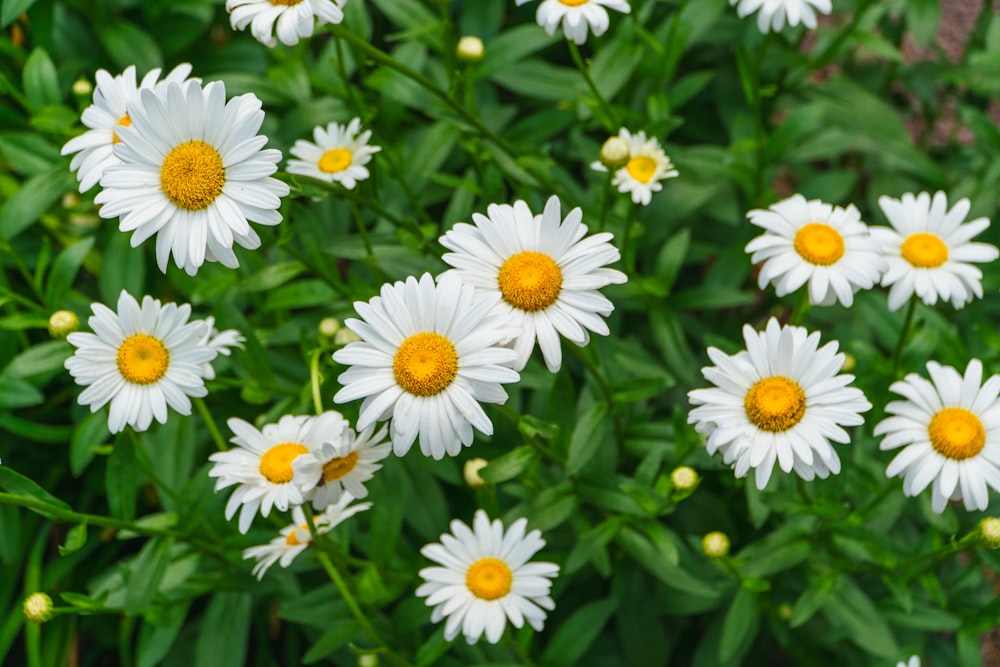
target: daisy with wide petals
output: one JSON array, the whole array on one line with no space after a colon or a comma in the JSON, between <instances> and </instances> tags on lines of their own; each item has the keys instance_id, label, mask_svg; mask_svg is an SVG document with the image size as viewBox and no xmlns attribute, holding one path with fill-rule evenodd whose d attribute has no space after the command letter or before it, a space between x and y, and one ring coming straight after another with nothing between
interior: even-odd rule
<instances>
[{"instance_id":1,"label":"daisy with wide petals","mask_svg":"<svg viewBox=\"0 0 1000 667\"><path fill-rule=\"evenodd\" d=\"M372 134L370 129L362 132L360 118L353 118L347 126L331 123L325 127L315 127L313 134L315 143L297 139L290 151L297 159L288 160L288 172L309 176L329 182L338 182L348 189L353 189L357 182L369 178L369 171L366 166L371 160L372 155L380 151L381 147L367 144Z\"/></svg>"},{"instance_id":2,"label":"daisy with wide petals","mask_svg":"<svg viewBox=\"0 0 1000 667\"><path fill-rule=\"evenodd\" d=\"M257 134L265 117L259 98L249 93L226 101L225 85L217 80L203 87L193 79L183 84L170 83L153 90L141 89L138 102L127 105L132 124L117 130L120 141L114 149L122 164L107 167L101 180L102 191L95 199L103 218L120 217L120 231L132 232L131 245L135 247L156 234L156 255L159 268L165 273L171 253L176 264L192 276L205 261L217 261L232 269L239 265L232 248L234 243L253 250L262 242L248 222L276 226L281 220L279 198L289 193L288 185L272 177L282 156L279 150L262 148L268 139Z\"/></svg>"},{"instance_id":3,"label":"daisy with wide petals","mask_svg":"<svg viewBox=\"0 0 1000 667\"><path fill-rule=\"evenodd\" d=\"M333 359L351 367L337 378L343 387L333 398L338 404L364 397L356 427L362 431L378 421L391 419L390 434L396 456L405 455L419 435L421 452L436 459L457 454L473 442L473 427L490 436L494 427L479 402L504 404L508 395L500 384L518 381L520 375L509 367L518 356L515 351L500 346L520 332L508 318L491 313L499 300L499 294L475 295L473 286L464 284L455 276L443 276L437 284L429 274L382 286L380 296L353 305L362 319L347 319L345 325L363 339L334 352Z\"/></svg>"},{"instance_id":4,"label":"daisy with wide petals","mask_svg":"<svg viewBox=\"0 0 1000 667\"><path fill-rule=\"evenodd\" d=\"M242 505L238 530L246 534L259 508L262 516L267 517L273 506L282 511L304 502L307 481L297 474L292 464L295 459L321 446L323 442L339 438L344 429L348 427L346 420L337 411L329 411L317 417L285 415L275 424L267 424L260 430L242 419L232 418L226 422L235 435L231 440L238 447L228 450L211 454L209 458L214 464L208 476L217 478L215 491L238 485L229 498L225 512L226 519L230 520Z\"/></svg>"},{"instance_id":5,"label":"daisy with wide petals","mask_svg":"<svg viewBox=\"0 0 1000 667\"><path fill-rule=\"evenodd\" d=\"M547 202L542 214L535 216L523 200L513 205L493 204L487 208L487 216L473 214L473 224L458 223L440 239L441 244L452 252L444 254L443 260L454 268L442 275L453 275L476 287L477 293L490 296L497 303L495 311L523 330L513 343L517 356L514 369L523 369L537 341L549 371L560 370L562 358L559 334L578 346L587 345L590 332L608 336L609 330L604 320L614 309L613 304L597 290L611 284L626 283L627 277L621 271L603 267L620 259L619 250L608 242L614 237L609 233L599 233L585 238L588 228L583 223L580 207L572 209L563 220L559 199L553 195Z\"/></svg>"},{"instance_id":6,"label":"daisy with wide petals","mask_svg":"<svg viewBox=\"0 0 1000 667\"><path fill-rule=\"evenodd\" d=\"M543 0L537 9L536 22L552 36L561 22L565 37L577 44L585 44L589 29L598 38L608 30L610 23L608 8L628 15L631 10L627 0ZM518 7L532 0L515 0Z\"/></svg>"},{"instance_id":7,"label":"daisy with wide petals","mask_svg":"<svg viewBox=\"0 0 1000 667\"><path fill-rule=\"evenodd\" d=\"M879 205L892 227L871 227L872 238L881 249L888 262L888 268L881 281L882 286L891 286L888 300L889 310L897 310L915 293L926 305L934 305L938 299L951 302L955 308L961 308L975 297L982 298L982 271L972 263L992 262L1000 256L1000 250L991 244L970 242L972 238L989 228L989 220L983 217L964 223L972 205L968 199L961 199L948 211L946 194L939 191L932 196L925 191L917 195L906 193L899 200L884 196L879 198Z\"/></svg>"},{"instance_id":8,"label":"daisy with wide petals","mask_svg":"<svg viewBox=\"0 0 1000 667\"><path fill-rule=\"evenodd\" d=\"M628 152L623 165L615 171L612 183L622 193L629 193L634 204L649 205L653 193L662 190L662 180L677 177L679 173L654 136L647 139L644 130L633 134L625 128L621 128L618 136L628 147ZM602 161L595 161L590 166L597 171L607 172L608 168Z\"/></svg>"},{"instance_id":9,"label":"daisy with wide petals","mask_svg":"<svg viewBox=\"0 0 1000 667\"><path fill-rule=\"evenodd\" d=\"M275 47L278 41L287 46L294 46L301 38L310 38L313 34L315 25L334 24L342 22L344 17L342 9L347 0L226 0L226 11L230 13L230 21L232 29L243 31L249 25L254 39L271 48Z\"/></svg>"},{"instance_id":10,"label":"daisy with wide petals","mask_svg":"<svg viewBox=\"0 0 1000 667\"><path fill-rule=\"evenodd\" d=\"M312 501L314 508L321 509L338 501L345 492L359 499L367 496L368 492L364 485L382 466L379 462L392 452L392 443L384 442L388 429L384 425L375 432L375 425L371 425L359 434L349 427L344 428L339 437L326 441L318 448L292 462L295 474L305 480L306 499Z\"/></svg>"},{"instance_id":11,"label":"daisy with wide petals","mask_svg":"<svg viewBox=\"0 0 1000 667\"><path fill-rule=\"evenodd\" d=\"M817 25L817 14L829 14L832 10L832 0L729 0L730 6L737 6L738 17L743 18L757 11L757 22L759 30L763 33L782 30L787 19L788 25L793 27L801 24L810 29L815 29Z\"/></svg>"},{"instance_id":12,"label":"daisy with wide petals","mask_svg":"<svg viewBox=\"0 0 1000 667\"><path fill-rule=\"evenodd\" d=\"M287 568L297 556L311 544L312 534L301 506L297 506L292 509L293 523L280 531L280 535L266 544L248 548L243 551L243 559L257 559L252 572L258 579L262 579L267 570L277 562L282 568ZM337 502L327 506L323 512L314 516L316 535L324 535L344 521L354 515L370 508L372 504L368 502L349 505L354 499L348 494L343 494Z\"/></svg>"},{"instance_id":13,"label":"daisy with wide petals","mask_svg":"<svg viewBox=\"0 0 1000 667\"><path fill-rule=\"evenodd\" d=\"M762 263L758 278L759 287L763 290L768 283L774 284L778 296L784 296L797 290L807 283L810 303L814 305L831 305L838 300L845 307L852 306L854 293L861 289L869 289L877 284L887 264L869 238L868 227L861 221L859 209L851 205L846 208L835 207L818 200L806 200L800 193L771 206L768 210L755 209L749 212L748 217L751 223L766 230L764 234L753 239L745 248L754 264Z\"/></svg>"},{"instance_id":14,"label":"daisy with wide petals","mask_svg":"<svg viewBox=\"0 0 1000 667\"><path fill-rule=\"evenodd\" d=\"M986 510L988 505L988 487L1000 490L1000 376L993 375L983 383L983 364L976 358L969 362L963 376L955 368L942 366L934 361L927 362L930 381L913 372L891 385L890 390L906 399L889 403L885 408L889 416L875 427L874 435L885 435L879 449L888 450L903 447L886 469L887 477L902 476L905 496L916 496L932 483L932 510L941 513L949 500L963 500L967 510Z\"/></svg>"},{"instance_id":15,"label":"daisy with wide petals","mask_svg":"<svg viewBox=\"0 0 1000 667\"><path fill-rule=\"evenodd\" d=\"M690 412L687 422L695 424L695 429L706 436L708 453L722 452L725 463L733 466L736 477L743 477L753 467L757 488L763 489L769 480L775 463L786 473L794 471L804 480L840 472L840 460L829 441L847 443L850 437L842 427L863 424L862 413L873 407L860 390L848 386L854 379L853 375L838 374L846 359L835 340L819 348L820 334L795 326L782 326L772 317L761 333L747 325L742 329L747 348L731 356L714 347L706 351L716 366L702 368L702 374L716 387L694 390L688 393L690 402L697 407Z\"/></svg>"},{"instance_id":16,"label":"daisy with wide petals","mask_svg":"<svg viewBox=\"0 0 1000 667\"><path fill-rule=\"evenodd\" d=\"M81 119L82 123L90 129L83 134L70 140L62 147L61 155L75 154L70 163L70 169L77 172L81 192L85 192L98 183L106 167L120 163L113 150L119 139L116 130L121 126L127 126L132 123L127 109L128 103L138 101L140 89L151 89L171 82L181 83L186 80L192 69L191 64L181 64L174 68L163 80L158 82L161 69L156 68L148 72L138 84L135 65L127 67L121 74L114 76L101 68L95 75L96 84L93 94L93 103L84 110Z\"/></svg>"},{"instance_id":17,"label":"daisy with wide petals","mask_svg":"<svg viewBox=\"0 0 1000 667\"><path fill-rule=\"evenodd\" d=\"M525 533L527 522L525 518L517 519L506 532L500 519L490 522L484 510L476 510L472 529L458 519L451 522L451 534L442 534L440 543L428 544L420 550L424 556L440 565L424 568L418 573L426 581L416 591L417 597L427 597L426 604L433 607L431 620L436 623L446 618L444 636L449 642L461 631L469 645L475 643L485 634L488 642L496 644L502 636L508 620L517 628L523 627L525 619L537 631L543 630L546 611L554 609L554 602L550 596L551 580L558 575L559 567L552 562L528 562L545 544L538 529Z\"/></svg>"},{"instance_id":18,"label":"daisy with wide petals","mask_svg":"<svg viewBox=\"0 0 1000 667\"><path fill-rule=\"evenodd\" d=\"M127 424L137 431L145 431L154 419L160 423L166 423L168 406L184 416L191 413L190 396L201 397L206 395L204 366L216 357L218 351L203 343L206 327L203 321L189 321L191 305L161 304L159 300L144 295L141 306L128 292L121 291L116 312L99 303L92 304L93 316L87 321L94 333L73 332L66 339L77 349L64 365L79 385L87 386L78 398L80 405L88 405L93 413L110 401L108 428L113 433L121 432Z\"/></svg>"}]
</instances>

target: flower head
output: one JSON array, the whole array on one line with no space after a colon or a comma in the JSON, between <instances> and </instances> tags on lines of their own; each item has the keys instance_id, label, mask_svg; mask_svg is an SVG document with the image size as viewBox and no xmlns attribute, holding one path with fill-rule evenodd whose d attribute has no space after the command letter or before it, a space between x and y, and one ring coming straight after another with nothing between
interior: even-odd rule
<instances>
[{"instance_id":1,"label":"flower head","mask_svg":"<svg viewBox=\"0 0 1000 667\"><path fill-rule=\"evenodd\" d=\"M58 310L51 315L48 322L48 331L53 338L65 338L71 333L76 332L79 328L79 318L73 311L65 310Z\"/></svg>"},{"instance_id":2,"label":"flower head","mask_svg":"<svg viewBox=\"0 0 1000 667\"><path fill-rule=\"evenodd\" d=\"M649 205L653 193L662 190L662 181L680 175L661 147L657 139L653 137L647 139L644 130L634 134L622 127L619 132L618 138L627 145L628 149L620 167L615 171L612 183L622 193L630 193L633 203L640 205ZM602 148L601 160L593 162L590 166L595 170L607 173L608 169L605 163L604 149Z\"/></svg>"},{"instance_id":3,"label":"flower head","mask_svg":"<svg viewBox=\"0 0 1000 667\"><path fill-rule=\"evenodd\" d=\"M739 17L743 18L758 10L757 22L759 30L763 33L782 30L787 17L788 24L793 27L801 23L810 29L815 29L817 25L817 14L829 14L832 10L831 0L729 0L731 6L738 5L737 10Z\"/></svg>"},{"instance_id":4,"label":"flower head","mask_svg":"<svg viewBox=\"0 0 1000 667\"><path fill-rule=\"evenodd\" d=\"M292 462L296 477L302 477L307 500L311 500L317 510L337 502L345 492L359 499L366 497L368 492L364 485L382 466L379 462L392 452L392 444L384 442L387 430L384 426L375 433L375 426L371 425L359 434L347 425L339 434Z\"/></svg>"},{"instance_id":5,"label":"flower head","mask_svg":"<svg viewBox=\"0 0 1000 667\"><path fill-rule=\"evenodd\" d=\"M290 173L305 175L330 182L338 182L348 189L353 189L357 182L369 178L369 171L366 166L371 160L372 155L380 151L381 147L367 144L372 134L370 129L362 132L360 119L354 118L346 126L330 123L326 128L318 127L314 128L314 143L298 139L290 151L297 159L288 160L288 169Z\"/></svg>"},{"instance_id":6,"label":"flower head","mask_svg":"<svg viewBox=\"0 0 1000 667\"><path fill-rule=\"evenodd\" d=\"M727 535L720 531L714 531L704 535L702 542L702 549L704 554L710 558L715 559L723 558L729 553L730 547L730 541Z\"/></svg>"},{"instance_id":7,"label":"flower head","mask_svg":"<svg viewBox=\"0 0 1000 667\"><path fill-rule=\"evenodd\" d=\"M30 622L36 624L41 624L51 619L53 615L53 603L51 598L47 594L40 592L36 592L27 597L23 603L23 612L26 619Z\"/></svg>"},{"instance_id":8,"label":"flower head","mask_svg":"<svg viewBox=\"0 0 1000 667\"><path fill-rule=\"evenodd\" d=\"M483 41L479 37L466 35L460 38L456 46L456 54L459 59L468 62L476 62L483 59L485 52Z\"/></svg>"},{"instance_id":9,"label":"flower head","mask_svg":"<svg viewBox=\"0 0 1000 667\"><path fill-rule=\"evenodd\" d=\"M539 6L536 15L536 22L552 36L561 22L565 37L578 45L586 42L589 28L597 38L602 35L609 29L610 19L607 8L627 14L632 10L627 0L543 0ZM518 7L532 0L515 0Z\"/></svg>"},{"instance_id":10,"label":"flower head","mask_svg":"<svg viewBox=\"0 0 1000 667\"><path fill-rule=\"evenodd\" d=\"M230 21L232 29L243 31L249 25L254 39L271 48L275 47L278 41L287 46L294 46L300 39L312 37L315 25L342 23L344 16L342 8L347 0L226 0L226 11L230 13Z\"/></svg>"}]
</instances>

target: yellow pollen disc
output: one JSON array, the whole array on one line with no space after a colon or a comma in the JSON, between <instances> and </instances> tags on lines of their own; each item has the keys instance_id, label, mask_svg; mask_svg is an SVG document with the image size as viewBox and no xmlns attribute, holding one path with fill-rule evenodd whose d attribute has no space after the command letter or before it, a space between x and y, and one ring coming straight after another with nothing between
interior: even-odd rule
<instances>
[{"instance_id":1,"label":"yellow pollen disc","mask_svg":"<svg viewBox=\"0 0 1000 667\"><path fill-rule=\"evenodd\" d=\"M447 388L456 377L458 368L458 358L453 344L446 338L436 333L422 332L411 336L403 341L396 353L393 362L393 369L395 380L405 391L418 396L433 396Z\"/></svg>"},{"instance_id":2,"label":"yellow pollen disc","mask_svg":"<svg viewBox=\"0 0 1000 667\"><path fill-rule=\"evenodd\" d=\"M325 173L336 173L344 170L351 166L353 157L351 151L341 148L327 150L320 158L318 164L318 168Z\"/></svg>"},{"instance_id":3,"label":"yellow pollen disc","mask_svg":"<svg viewBox=\"0 0 1000 667\"><path fill-rule=\"evenodd\" d=\"M591 0L558 0L564 5L574 7L579 6L585 4Z\"/></svg>"},{"instance_id":4,"label":"yellow pollen disc","mask_svg":"<svg viewBox=\"0 0 1000 667\"><path fill-rule=\"evenodd\" d=\"M289 546L297 546L303 543L297 538L298 529L291 531L286 538L286 544ZM301 524L297 528L308 532L308 524Z\"/></svg>"},{"instance_id":5,"label":"yellow pollen disc","mask_svg":"<svg viewBox=\"0 0 1000 667\"><path fill-rule=\"evenodd\" d=\"M827 266L834 264L844 255L845 247L843 238L837 230L826 224L813 222L802 226L797 232L794 239L794 247L797 253L808 262L816 265Z\"/></svg>"},{"instance_id":6,"label":"yellow pollen disc","mask_svg":"<svg viewBox=\"0 0 1000 667\"><path fill-rule=\"evenodd\" d=\"M657 168L657 164L653 159L643 156L631 158L626 165L626 169L632 178L644 184L648 183L653 177Z\"/></svg>"},{"instance_id":7,"label":"yellow pollen disc","mask_svg":"<svg viewBox=\"0 0 1000 667\"><path fill-rule=\"evenodd\" d=\"M323 478L323 483L329 483L341 479L351 472L356 466L359 457L357 452L352 452L346 456L335 458L327 462L322 468Z\"/></svg>"},{"instance_id":8,"label":"yellow pollen disc","mask_svg":"<svg viewBox=\"0 0 1000 667\"><path fill-rule=\"evenodd\" d=\"M470 566L466 575L466 584L470 592L482 600L493 600L504 597L510 592L512 583L512 572L504 561L494 558L484 558L477 561Z\"/></svg>"},{"instance_id":9,"label":"yellow pollen disc","mask_svg":"<svg viewBox=\"0 0 1000 667\"><path fill-rule=\"evenodd\" d=\"M532 312L546 309L556 301L561 293L562 273L557 263L548 255L533 251L523 251L508 258L501 267L498 276L498 287L505 301L511 305L522 310Z\"/></svg>"},{"instance_id":10,"label":"yellow pollen disc","mask_svg":"<svg viewBox=\"0 0 1000 667\"><path fill-rule=\"evenodd\" d=\"M928 426L928 435L935 450L944 456L956 460L962 460L975 456L983 449L986 439L985 429L980 419L973 413L966 409L958 407L948 407L938 412L931 420Z\"/></svg>"},{"instance_id":11,"label":"yellow pollen disc","mask_svg":"<svg viewBox=\"0 0 1000 667\"><path fill-rule=\"evenodd\" d=\"M215 148L199 140L193 140L174 147L164 159L160 174L160 187L168 199L178 207L190 210L201 210L210 205L221 194L225 181L225 170L221 156Z\"/></svg>"},{"instance_id":12,"label":"yellow pollen disc","mask_svg":"<svg viewBox=\"0 0 1000 667\"><path fill-rule=\"evenodd\" d=\"M116 124L118 126L122 126L126 127L131 126L132 122L128 114L123 115ZM112 140L114 144L119 143L120 139L114 131L112 133Z\"/></svg>"},{"instance_id":13,"label":"yellow pollen disc","mask_svg":"<svg viewBox=\"0 0 1000 667\"><path fill-rule=\"evenodd\" d=\"M806 411L806 397L801 387L794 380L781 376L771 376L758 381L748 391L744 400L745 411L748 418L758 428L771 432L780 432L787 431L801 421Z\"/></svg>"},{"instance_id":14,"label":"yellow pollen disc","mask_svg":"<svg viewBox=\"0 0 1000 667\"><path fill-rule=\"evenodd\" d=\"M117 352L117 366L124 379L133 384L146 385L155 383L163 377L169 365L170 356L168 351L159 339L145 334L136 334L124 340Z\"/></svg>"},{"instance_id":15,"label":"yellow pollen disc","mask_svg":"<svg viewBox=\"0 0 1000 667\"><path fill-rule=\"evenodd\" d=\"M920 268L937 268L946 262L949 256L948 246L936 235L925 232L911 234L903 243L901 249L902 257L915 267Z\"/></svg>"},{"instance_id":16,"label":"yellow pollen disc","mask_svg":"<svg viewBox=\"0 0 1000 667\"><path fill-rule=\"evenodd\" d=\"M275 484L280 484L290 482L295 474L291 464L295 458L310 451L304 446L297 443L281 443L270 448L262 455L259 465L260 472L267 480Z\"/></svg>"}]
</instances>

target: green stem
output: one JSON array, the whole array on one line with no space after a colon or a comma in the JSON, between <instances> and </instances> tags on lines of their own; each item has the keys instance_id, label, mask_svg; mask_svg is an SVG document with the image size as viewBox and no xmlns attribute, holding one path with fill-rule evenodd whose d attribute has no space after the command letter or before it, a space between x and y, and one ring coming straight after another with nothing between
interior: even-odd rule
<instances>
[{"instance_id":1,"label":"green stem","mask_svg":"<svg viewBox=\"0 0 1000 667\"><path fill-rule=\"evenodd\" d=\"M571 40L566 40L572 58L577 68L581 74L598 103L607 116L609 123L603 123L610 131L615 132L620 126L619 120L613 108L607 100L603 96L590 75L589 70L584 61L576 43Z\"/></svg>"},{"instance_id":2,"label":"green stem","mask_svg":"<svg viewBox=\"0 0 1000 667\"><path fill-rule=\"evenodd\" d=\"M344 42L340 39L335 40L337 54L335 60L338 73L347 92L348 97L352 106L356 113L362 114L364 110L361 102L355 90L355 86L351 82L344 63L345 57Z\"/></svg>"},{"instance_id":3,"label":"green stem","mask_svg":"<svg viewBox=\"0 0 1000 667\"><path fill-rule=\"evenodd\" d=\"M801 290L798 300L791 313L789 318L788 323L792 325L800 325L804 318L811 308L811 305L809 296L808 285L805 285Z\"/></svg>"},{"instance_id":4,"label":"green stem","mask_svg":"<svg viewBox=\"0 0 1000 667\"><path fill-rule=\"evenodd\" d=\"M625 444L624 431L618 408L614 399L613 392L610 385L597 366L589 357L585 350L574 345L570 345L587 370L595 380L604 398L608 405L608 409L612 417L613 428L617 445L621 448Z\"/></svg>"},{"instance_id":5,"label":"green stem","mask_svg":"<svg viewBox=\"0 0 1000 667\"><path fill-rule=\"evenodd\" d=\"M913 322L917 298L914 293L910 298L903 326L892 356L892 361L893 377L898 376L902 351L908 334Z\"/></svg>"},{"instance_id":6,"label":"green stem","mask_svg":"<svg viewBox=\"0 0 1000 667\"><path fill-rule=\"evenodd\" d=\"M611 206L611 202L614 196L614 189L612 183L614 176L614 172L609 166L602 192L602 200L601 211L597 229L598 232L603 232L605 228L607 217Z\"/></svg>"},{"instance_id":7,"label":"green stem","mask_svg":"<svg viewBox=\"0 0 1000 667\"><path fill-rule=\"evenodd\" d=\"M505 633L505 642L511 649L519 659L521 665L524 665L528 667L535 667L535 663L524 649L517 642L511 633Z\"/></svg>"},{"instance_id":8,"label":"green stem","mask_svg":"<svg viewBox=\"0 0 1000 667\"><path fill-rule=\"evenodd\" d=\"M321 391L322 375L319 369L319 364L320 358L324 351L323 349L317 349L312 352L310 363L310 380L312 391L312 397L316 414L320 415L324 413Z\"/></svg>"},{"instance_id":9,"label":"green stem","mask_svg":"<svg viewBox=\"0 0 1000 667\"><path fill-rule=\"evenodd\" d=\"M183 506L183 501L179 494L167 484L156 472L147 452L142 443L140 435L132 429L128 429L135 452L135 457L138 464L143 471L151 480L156 488L167 495L177 506Z\"/></svg>"},{"instance_id":10,"label":"green stem","mask_svg":"<svg viewBox=\"0 0 1000 667\"><path fill-rule=\"evenodd\" d=\"M354 200L350 200L349 204L356 222L356 226L360 235L367 254L367 258L368 262L372 267L379 282L384 282L385 278L381 269L374 251L362 213L357 204Z\"/></svg>"},{"instance_id":11,"label":"green stem","mask_svg":"<svg viewBox=\"0 0 1000 667\"><path fill-rule=\"evenodd\" d=\"M755 205L763 206L764 181L766 166L766 133L762 94L762 68L764 60L773 38L773 32L768 32L765 36L754 62L754 87L751 102L754 119L755 147L756 166L754 184L755 191L754 193Z\"/></svg>"},{"instance_id":12,"label":"green stem","mask_svg":"<svg viewBox=\"0 0 1000 667\"><path fill-rule=\"evenodd\" d=\"M228 446L213 416L202 398L194 397L192 401L205 423L218 450L221 451L226 451Z\"/></svg>"}]
</instances>

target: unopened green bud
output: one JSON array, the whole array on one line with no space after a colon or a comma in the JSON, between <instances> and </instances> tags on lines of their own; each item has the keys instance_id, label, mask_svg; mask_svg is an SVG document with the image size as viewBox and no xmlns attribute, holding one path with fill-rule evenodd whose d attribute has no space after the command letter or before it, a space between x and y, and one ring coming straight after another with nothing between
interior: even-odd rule
<instances>
[{"instance_id":1,"label":"unopened green bud","mask_svg":"<svg viewBox=\"0 0 1000 667\"><path fill-rule=\"evenodd\" d=\"M326 317L321 320L318 326L318 331L321 336L330 338L335 337L342 327L341 323L338 319L331 317Z\"/></svg>"},{"instance_id":2,"label":"unopened green bud","mask_svg":"<svg viewBox=\"0 0 1000 667\"><path fill-rule=\"evenodd\" d=\"M64 338L69 334L78 330L79 326L79 319L77 315L71 311L65 310L58 310L49 317L48 328L50 335L54 338Z\"/></svg>"},{"instance_id":3,"label":"unopened green bud","mask_svg":"<svg viewBox=\"0 0 1000 667\"><path fill-rule=\"evenodd\" d=\"M612 136L606 140L602 146L600 153L600 161L611 170L614 170L625 165L629 161L630 152L628 144L618 136Z\"/></svg>"},{"instance_id":4,"label":"unopened green bud","mask_svg":"<svg viewBox=\"0 0 1000 667\"><path fill-rule=\"evenodd\" d=\"M787 602L779 605L777 611L778 615L782 620L787 621L791 619L793 612L793 606Z\"/></svg>"},{"instance_id":5,"label":"unopened green bud","mask_svg":"<svg viewBox=\"0 0 1000 667\"><path fill-rule=\"evenodd\" d=\"M993 549L1000 548L1000 518L994 517L986 517L980 521L977 529L979 539L982 545L988 548Z\"/></svg>"},{"instance_id":6,"label":"unopened green bud","mask_svg":"<svg viewBox=\"0 0 1000 667\"><path fill-rule=\"evenodd\" d=\"M358 663L358 667L377 667L379 663L378 655L370 653L359 656Z\"/></svg>"},{"instance_id":7,"label":"unopened green bud","mask_svg":"<svg viewBox=\"0 0 1000 667\"><path fill-rule=\"evenodd\" d=\"M27 620L32 623L39 624L46 622L52 617L53 605L51 598L47 594L38 592L29 596L24 600L23 607L23 612Z\"/></svg>"},{"instance_id":8,"label":"unopened green bud","mask_svg":"<svg viewBox=\"0 0 1000 667\"><path fill-rule=\"evenodd\" d=\"M460 60L468 62L476 62L480 60L484 57L484 46L483 42L479 37L473 36L464 36L459 39L456 49L456 54Z\"/></svg>"},{"instance_id":9,"label":"unopened green bud","mask_svg":"<svg viewBox=\"0 0 1000 667\"><path fill-rule=\"evenodd\" d=\"M479 475L480 471L488 465L488 460L481 458L474 458L469 460L464 464L463 471L463 476L466 483L470 488L477 489L485 486L489 483Z\"/></svg>"},{"instance_id":10,"label":"unopened green bud","mask_svg":"<svg viewBox=\"0 0 1000 667\"><path fill-rule=\"evenodd\" d=\"M720 531L714 531L705 535L702 540L702 549L706 556L713 559L720 559L724 557L729 553L730 545L730 541L727 535Z\"/></svg>"},{"instance_id":11,"label":"unopened green bud","mask_svg":"<svg viewBox=\"0 0 1000 667\"><path fill-rule=\"evenodd\" d=\"M351 330L347 328L342 328L335 333L334 340L335 344L343 346L355 342L361 342L361 337Z\"/></svg>"},{"instance_id":12,"label":"unopened green bud","mask_svg":"<svg viewBox=\"0 0 1000 667\"><path fill-rule=\"evenodd\" d=\"M699 482L699 475L694 469L688 466L680 466L672 471L670 476L671 482L677 492L682 493L689 493L693 491Z\"/></svg>"},{"instance_id":13,"label":"unopened green bud","mask_svg":"<svg viewBox=\"0 0 1000 667\"><path fill-rule=\"evenodd\" d=\"M93 85L89 80L80 78L72 84L72 91L75 95L82 96L90 95L93 91Z\"/></svg>"},{"instance_id":14,"label":"unopened green bud","mask_svg":"<svg viewBox=\"0 0 1000 667\"><path fill-rule=\"evenodd\" d=\"M857 360L855 356L849 353L845 353L845 360L841 369L841 370L845 372L849 372L855 368L857 364Z\"/></svg>"}]
</instances>

